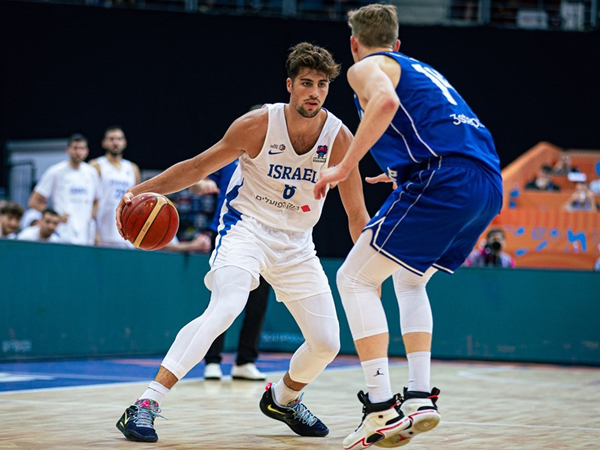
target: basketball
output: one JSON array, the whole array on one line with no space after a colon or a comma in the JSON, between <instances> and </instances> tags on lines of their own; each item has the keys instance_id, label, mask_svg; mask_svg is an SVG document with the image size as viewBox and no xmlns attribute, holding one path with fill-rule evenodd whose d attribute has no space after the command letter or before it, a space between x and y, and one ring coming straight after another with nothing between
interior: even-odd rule
<instances>
[{"instance_id":1,"label":"basketball","mask_svg":"<svg viewBox=\"0 0 600 450\"><path fill-rule=\"evenodd\" d=\"M161 194L151 193L145 193L135 196L130 203L125 205L122 212L121 219L124 233L126 237L135 247L146 250L157 250L162 248L169 244L176 235L179 225L179 218L177 210L171 201Z\"/></svg>"}]
</instances>

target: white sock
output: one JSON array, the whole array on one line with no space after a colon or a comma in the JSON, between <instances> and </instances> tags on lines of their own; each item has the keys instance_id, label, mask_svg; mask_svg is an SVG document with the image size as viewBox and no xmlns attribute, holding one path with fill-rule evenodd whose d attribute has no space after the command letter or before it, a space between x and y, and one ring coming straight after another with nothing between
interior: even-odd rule
<instances>
[{"instance_id":1,"label":"white sock","mask_svg":"<svg viewBox=\"0 0 600 450\"><path fill-rule=\"evenodd\" d=\"M430 392L430 378L431 356L431 352L414 352L406 355L408 362L408 390L411 391Z\"/></svg>"},{"instance_id":2,"label":"white sock","mask_svg":"<svg viewBox=\"0 0 600 450\"><path fill-rule=\"evenodd\" d=\"M380 403L389 400L393 397L389 374L388 358L386 357L363 362L361 364L365 378L367 387L369 400L373 403Z\"/></svg>"},{"instance_id":3,"label":"white sock","mask_svg":"<svg viewBox=\"0 0 600 450\"><path fill-rule=\"evenodd\" d=\"M155 381L152 381L146 390L140 398L141 399L150 399L155 401L159 404L161 404L166 396L170 390L161 384Z\"/></svg>"},{"instance_id":4,"label":"white sock","mask_svg":"<svg viewBox=\"0 0 600 450\"><path fill-rule=\"evenodd\" d=\"M274 399L279 405L285 406L291 401L296 399L300 395L300 391L293 390L286 385L285 384L282 377L278 383L272 386L273 393Z\"/></svg>"}]
</instances>

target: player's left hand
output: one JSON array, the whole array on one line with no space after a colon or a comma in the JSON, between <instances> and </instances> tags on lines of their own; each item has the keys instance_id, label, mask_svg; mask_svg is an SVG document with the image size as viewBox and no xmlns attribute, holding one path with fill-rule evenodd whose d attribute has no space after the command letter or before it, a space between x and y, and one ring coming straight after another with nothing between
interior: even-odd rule
<instances>
[{"instance_id":1,"label":"player's left hand","mask_svg":"<svg viewBox=\"0 0 600 450\"><path fill-rule=\"evenodd\" d=\"M345 180L348 176L348 172L343 169L341 165L329 167L324 169L320 172L319 179L315 185L314 189L314 193L315 199L319 200L325 196L327 192L328 188L332 188L336 187L339 182Z\"/></svg>"}]
</instances>

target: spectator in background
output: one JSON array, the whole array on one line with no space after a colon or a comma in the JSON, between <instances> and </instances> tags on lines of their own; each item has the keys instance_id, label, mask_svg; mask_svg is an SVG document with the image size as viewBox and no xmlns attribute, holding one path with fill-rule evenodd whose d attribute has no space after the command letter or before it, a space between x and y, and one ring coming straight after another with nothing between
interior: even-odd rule
<instances>
[{"instance_id":1,"label":"spectator in background","mask_svg":"<svg viewBox=\"0 0 600 450\"><path fill-rule=\"evenodd\" d=\"M572 162L570 154L565 152L560 155L558 160L554 166L552 173L558 175L566 175L572 172L579 172L579 170L572 166Z\"/></svg>"},{"instance_id":2,"label":"spectator in background","mask_svg":"<svg viewBox=\"0 0 600 450\"><path fill-rule=\"evenodd\" d=\"M98 172L100 179L100 195L98 203L98 210L96 216L96 244L100 246L127 248L133 248L132 244L121 237L116 227L116 209L124 193L129 189L141 181L140 169L137 165L123 158L124 151L127 147L127 141L121 126L111 126L106 129L101 145L105 151L105 155L89 162Z\"/></svg>"},{"instance_id":3,"label":"spectator in background","mask_svg":"<svg viewBox=\"0 0 600 450\"><path fill-rule=\"evenodd\" d=\"M24 229L18 234L17 239L19 240L43 242L51 242L56 243L61 242L59 235L55 232L60 223L60 218L57 212L49 208L48 208L42 213L42 217L37 221L36 225L32 225Z\"/></svg>"},{"instance_id":4,"label":"spectator in background","mask_svg":"<svg viewBox=\"0 0 600 450\"><path fill-rule=\"evenodd\" d=\"M598 203L596 202L594 194L588 186L586 182L575 182L575 191L564 205L563 208L568 211L583 211L596 212L600 209Z\"/></svg>"},{"instance_id":5,"label":"spectator in background","mask_svg":"<svg viewBox=\"0 0 600 450\"><path fill-rule=\"evenodd\" d=\"M465 261L464 266L471 267L490 267L515 268L515 262L511 255L503 251L506 243L506 235L503 229L497 228L492 228L487 233L485 242L482 248L473 251Z\"/></svg>"},{"instance_id":6,"label":"spectator in background","mask_svg":"<svg viewBox=\"0 0 600 450\"><path fill-rule=\"evenodd\" d=\"M525 185L525 190L553 191L560 191L560 187L554 183L553 183L551 178L553 171L552 167L549 165L543 165L539 170L537 176L532 180Z\"/></svg>"},{"instance_id":7,"label":"spectator in background","mask_svg":"<svg viewBox=\"0 0 600 450\"><path fill-rule=\"evenodd\" d=\"M84 162L89 153L87 138L80 134L75 134L70 137L66 151L69 155L69 159L51 166L42 176L31 195L29 201L29 207L42 212L48 208L50 199L53 208L59 215L61 222L57 230L62 242L81 245L93 245L95 233L93 219L99 193L99 180L97 171L90 165Z\"/></svg>"},{"instance_id":8,"label":"spectator in background","mask_svg":"<svg viewBox=\"0 0 600 450\"><path fill-rule=\"evenodd\" d=\"M24 213L24 208L15 202L6 202L0 209L0 239L16 239L19 228L20 220Z\"/></svg>"}]
</instances>

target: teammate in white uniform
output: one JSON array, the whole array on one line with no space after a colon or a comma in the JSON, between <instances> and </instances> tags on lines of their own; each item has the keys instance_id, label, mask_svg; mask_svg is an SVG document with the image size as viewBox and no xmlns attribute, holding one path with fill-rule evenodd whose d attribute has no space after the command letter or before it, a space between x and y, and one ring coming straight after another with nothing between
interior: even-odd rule
<instances>
[{"instance_id":1,"label":"teammate in white uniform","mask_svg":"<svg viewBox=\"0 0 600 450\"><path fill-rule=\"evenodd\" d=\"M58 243L62 241L56 232L57 227L60 223L60 219L58 213L51 209L46 209L43 213L41 218L38 220L37 224L27 227L20 232L17 237L18 240L42 242Z\"/></svg>"},{"instance_id":2,"label":"teammate in white uniform","mask_svg":"<svg viewBox=\"0 0 600 450\"><path fill-rule=\"evenodd\" d=\"M29 207L42 212L47 209L50 198L54 210L60 215L61 223L56 231L62 242L83 245L94 245L93 215L99 192L99 181L97 171L84 161L89 153L87 140L82 134L76 134L70 137L66 151L69 155L69 159L51 166L42 176L31 195L29 201Z\"/></svg>"},{"instance_id":3,"label":"teammate in white uniform","mask_svg":"<svg viewBox=\"0 0 600 450\"><path fill-rule=\"evenodd\" d=\"M342 160L352 139L352 134L340 121L321 107L328 93L330 81L339 74L339 66L325 49L302 42L292 49L287 59L289 103L271 105L245 114L233 123L219 142L195 157L179 163L154 178L134 187L124 197L117 211L117 221L123 207L135 195L148 191L166 194L184 189L240 157L240 165L230 183L222 211L216 246L211 259L211 269L204 281L213 293L207 310L181 330L163 361L155 380L135 403L127 409L116 426L130 440L152 442L158 439L152 423L160 411L159 406L171 387L203 358L214 339L227 329L244 308L250 291L258 285L259 273L273 288L278 300L284 302L302 331L305 341L291 358L289 370L276 385L269 384L260 402L260 410L269 417L285 422L295 433L304 436L326 436L330 430L301 403L301 390L321 373L339 351L339 326L332 296L326 276L316 255L311 235L314 224L318 221L324 199L315 200L312 191L321 169ZM355 241L369 219L364 202L359 171L355 170L339 187L341 198L348 216L351 236Z\"/></svg>"},{"instance_id":4,"label":"teammate in white uniform","mask_svg":"<svg viewBox=\"0 0 600 450\"><path fill-rule=\"evenodd\" d=\"M101 190L96 217L96 244L102 246L128 248L134 248L130 242L122 239L116 226L115 214L119 202L126 191L141 181L139 166L123 158L123 153L127 146L127 141L122 128L115 126L110 126L106 130L101 144L105 151L105 155L89 162L99 173L101 184Z\"/></svg>"}]
</instances>

